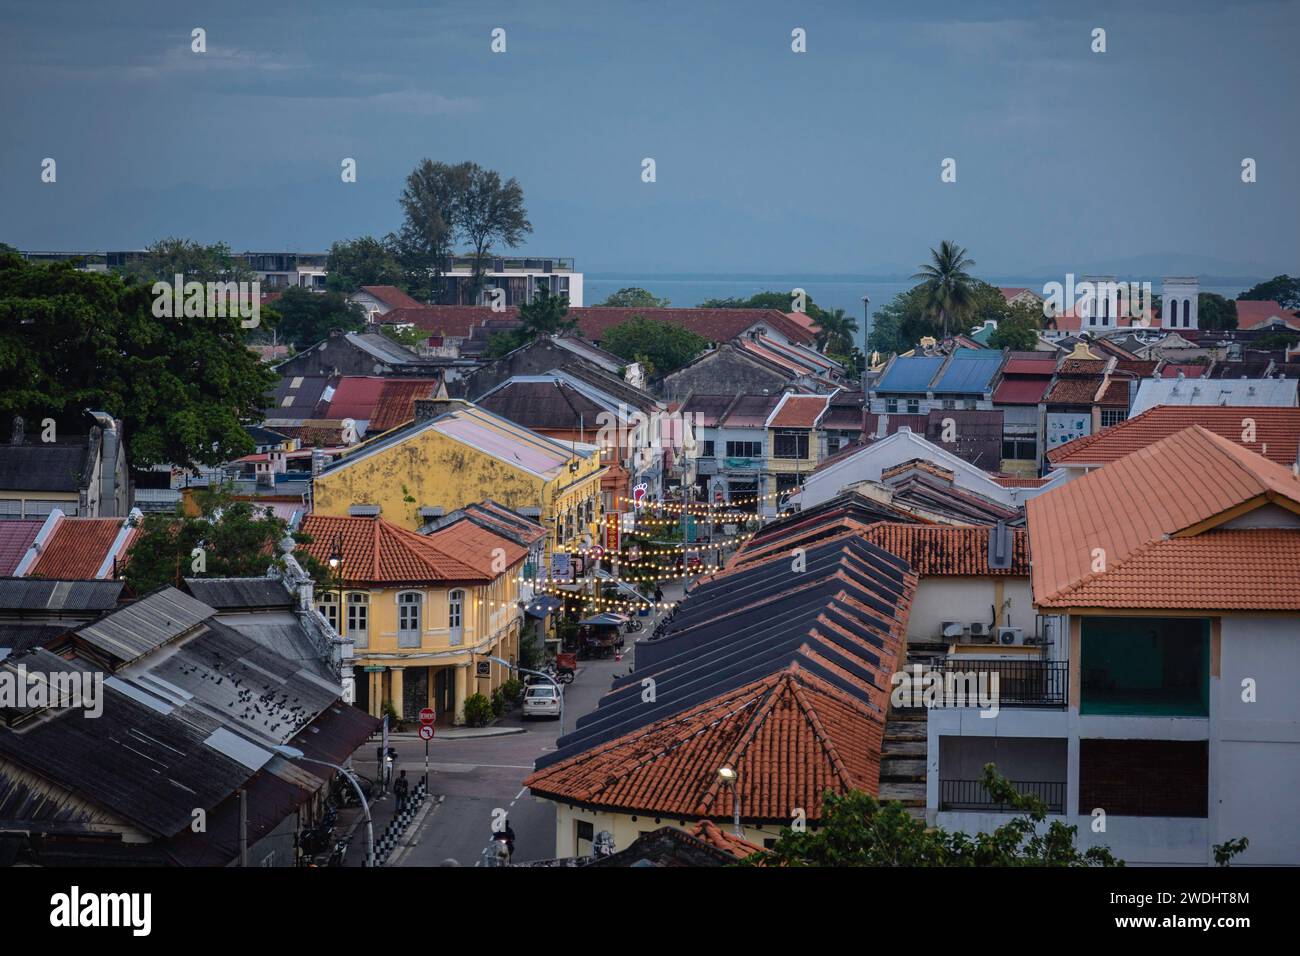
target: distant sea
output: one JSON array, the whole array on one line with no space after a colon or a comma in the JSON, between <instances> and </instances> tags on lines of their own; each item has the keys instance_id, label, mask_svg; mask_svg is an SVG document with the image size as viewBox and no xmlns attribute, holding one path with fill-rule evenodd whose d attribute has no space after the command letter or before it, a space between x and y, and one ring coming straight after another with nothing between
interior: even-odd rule
<instances>
[{"instance_id":1,"label":"distant sea","mask_svg":"<svg viewBox=\"0 0 1300 956\"><path fill-rule=\"evenodd\" d=\"M667 274L589 273L584 276L584 305L597 305L611 294L625 287L640 287L678 307L693 307L712 298L746 298L758 292L804 289L815 304L824 309L842 308L863 326L863 294L869 296L872 313L915 285L916 281L904 276L805 275L789 274L757 275L733 274ZM1065 276L1048 277L992 277L984 280L1001 287L1028 287L1041 294L1046 282L1064 282ZM1231 284L1219 284L1213 279L1203 280L1201 290L1234 299L1258 280L1244 280ZM1153 284L1153 291L1159 294L1160 288L1157 279Z\"/></svg>"}]
</instances>

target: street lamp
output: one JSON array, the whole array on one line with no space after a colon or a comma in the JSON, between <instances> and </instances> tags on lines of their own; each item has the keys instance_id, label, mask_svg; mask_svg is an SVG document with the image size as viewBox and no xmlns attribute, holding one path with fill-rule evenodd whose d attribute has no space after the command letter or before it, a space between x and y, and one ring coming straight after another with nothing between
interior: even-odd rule
<instances>
[{"instance_id":1,"label":"street lamp","mask_svg":"<svg viewBox=\"0 0 1300 956\"><path fill-rule=\"evenodd\" d=\"M508 671L517 671L523 673L532 674L550 681L556 689L559 705L559 736L564 736L564 720L565 708L564 697L561 686L555 678L548 674L534 670L528 669L507 661L499 657L490 655L482 655L489 660L506 667Z\"/></svg>"},{"instance_id":2,"label":"street lamp","mask_svg":"<svg viewBox=\"0 0 1300 956\"><path fill-rule=\"evenodd\" d=\"M374 867L375 863L374 848L373 824L369 805L364 793L355 778L352 772L339 765L314 758L307 757L302 750L286 745L273 745L271 749L287 758L330 767L345 777L355 790L360 800L366 818L368 850L367 859L367 866Z\"/></svg>"},{"instance_id":3,"label":"street lamp","mask_svg":"<svg viewBox=\"0 0 1300 956\"><path fill-rule=\"evenodd\" d=\"M737 786L737 772L729 766L723 765L717 772L718 779L723 786L730 787L733 795L733 831L737 837L744 838L745 834L740 821L740 801Z\"/></svg>"},{"instance_id":4,"label":"street lamp","mask_svg":"<svg viewBox=\"0 0 1300 956\"><path fill-rule=\"evenodd\" d=\"M344 630L344 606L343 568L344 560L342 535L340 531L336 536L331 553L328 558L328 565L334 573L337 595L336 614L337 612L336 631L342 637Z\"/></svg>"}]
</instances>

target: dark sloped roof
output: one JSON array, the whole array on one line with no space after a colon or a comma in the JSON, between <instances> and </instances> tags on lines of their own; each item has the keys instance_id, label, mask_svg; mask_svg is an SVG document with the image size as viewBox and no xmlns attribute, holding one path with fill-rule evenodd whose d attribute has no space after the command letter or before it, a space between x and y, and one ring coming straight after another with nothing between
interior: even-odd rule
<instances>
[{"instance_id":1,"label":"dark sloped roof","mask_svg":"<svg viewBox=\"0 0 1300 956\"><path fill-rule=\"evenodd\" d=\"M219 610L286 608L294 606L294 599L280 580L262 577L258 578L185 578L185 585L191 595L202 603Z\"/></svg>"},{"instance_id":2,"label":"dark sloped roof","mask_svg":"<svg viewBox=\"0 0 1300 956\"><path fill-rule=\"evenodd\" d=\"M76 640L116 664L128 663L196 628L215 614L213 609L172 587L165 587L76 630Z\"/></svg>"},{"instance_id":3,"label":"dark sloped roof","mask_svg":"<svg viewBox=\"0 0 1300 956\"><path fill-rule=\"evenodd\" d=\"M84 482L89 447L84 439L77 443L29 443L20 445L6 444L0 445L0 490L14 490L60 492L74 492L81 489Z\"/></svg>"},{"instance_id":4,"label":"dark sloped roof","mask_svg":"<svg viewBox=\"0 0 1300 956\"><path fill-rule=\"evenodd\" d=\"M597 416L606 409L566 383L553 380L543 382L509 381L478 400L478 405L528 428L575 429L582 423L595 434Z\"/></svg>"},{"instance_id":5,"label":"dark sloped roof","mask_svg":"<svg viewBox=\"0 0 1300 956\"><path fill-rule=\"evenodd\" d=\"M75 581L10 577L0 579L0 610L62 612L96 612L111 609L117 605L124 587L123 582L111 580Z\"/></svg>"}]
</instances>

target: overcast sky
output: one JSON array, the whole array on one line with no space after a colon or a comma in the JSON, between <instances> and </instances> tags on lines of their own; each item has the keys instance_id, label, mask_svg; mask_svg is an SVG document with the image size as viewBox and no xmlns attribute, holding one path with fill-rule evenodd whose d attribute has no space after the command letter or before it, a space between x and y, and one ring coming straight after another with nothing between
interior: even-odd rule
<instances>
[{"instance_id":1,"label":"overcast sky","mask_svg":"<svg viewBox=\"0 0 1300 956\"><path fill-rule=\"evenodd\" d=\"M985 275L1146 266L1223 275L1300 273L1299 7L1293 2L939 3L640 2L434 2L423 0L102 3L0 0L0 240L26 249L130 249L170 234L254 249L325 250L332 241L396 228L401 181L419 159L472 160L520 180L535 229L525 251L574 258L583 271L886 273L911 270L942 237L966 244ZM356 158L358 183L340 182L342 158ZM44 157L57 159L57 184L39 181ZM1258 161L1258 183L1240 181L1244 157ZM206 29L207 54L190 52L194 27ZM1091 31L1105 28L1107 53L1090 52ZM791 52L793 28L807 30L807 53ZM957 183L940 182L940 163L955 158ZM506 30L506 53L491 53L491 31ZM641 182L645 157L656 160L657 182Z\"/></svg>"}]
</instances>

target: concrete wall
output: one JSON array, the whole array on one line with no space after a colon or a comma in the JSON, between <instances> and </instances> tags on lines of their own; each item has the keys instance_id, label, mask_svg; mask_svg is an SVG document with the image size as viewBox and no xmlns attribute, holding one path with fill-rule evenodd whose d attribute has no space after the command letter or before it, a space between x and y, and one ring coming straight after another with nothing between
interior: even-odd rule
<instances>
[{"instance_id":1,"label":"concrete wall","mask_svg":"<svg viewBox=\"0 0 1300 956\"><path fill-rule=\"evenodd\" d=\"M998 624L1006 624L1008 614L1011 625L1024 628L1027 633L1033 633L1034 613L1030 597L1029 579L1025 577L979 577L925 576L920 580L908 623L909 640L936 640L940 637L942 621L951 621L991 623L993 606L1011 600L1010 606L1003 609Z\"/></svg>"}]
</instances>

